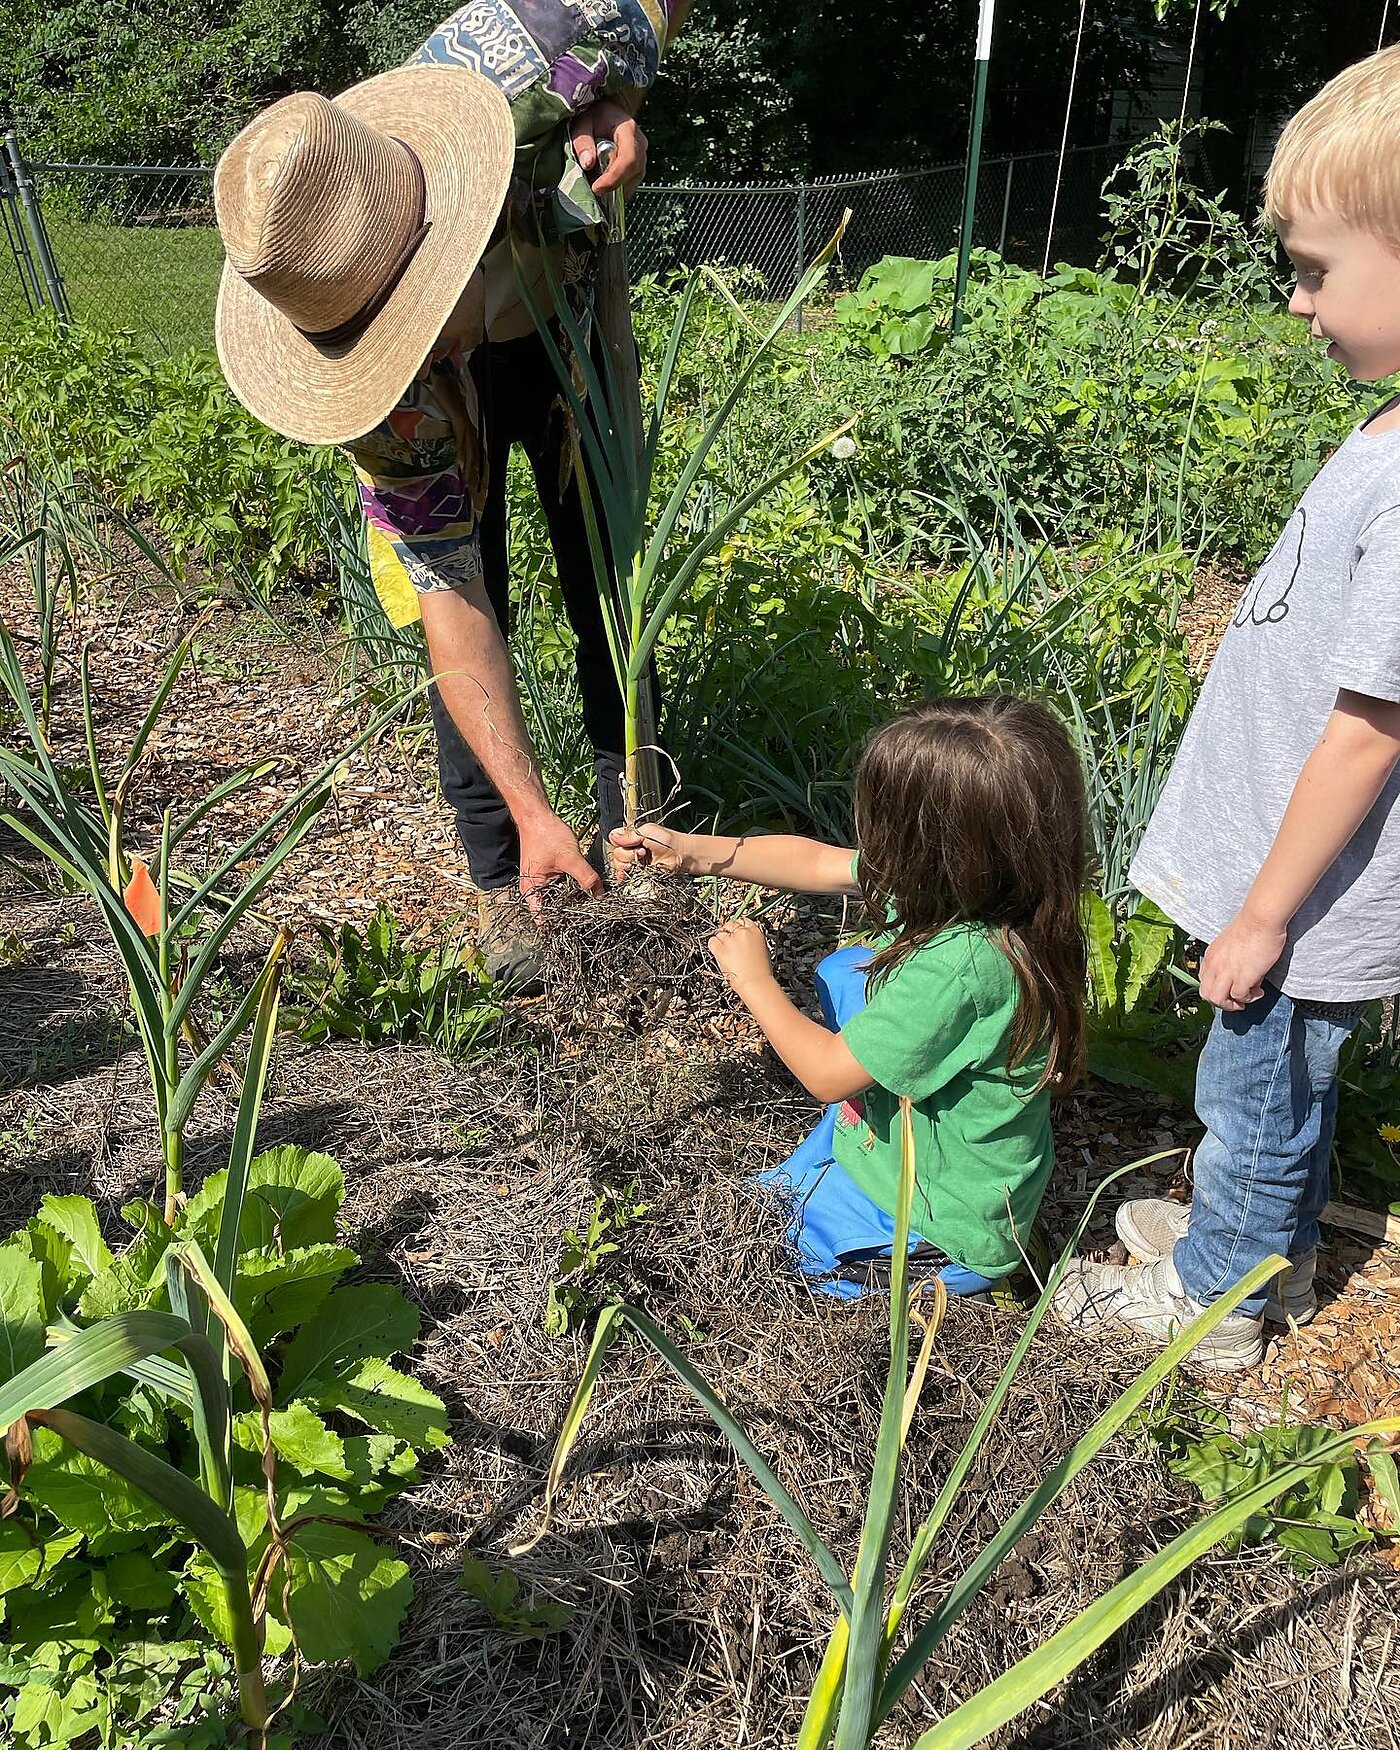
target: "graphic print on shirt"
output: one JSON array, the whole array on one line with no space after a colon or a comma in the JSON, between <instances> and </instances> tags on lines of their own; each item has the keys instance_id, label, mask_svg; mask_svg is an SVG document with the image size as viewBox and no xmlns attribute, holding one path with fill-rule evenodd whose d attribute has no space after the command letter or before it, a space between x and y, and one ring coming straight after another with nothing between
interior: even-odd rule
<instances>
[{"instance_id":1,"label":"graphic print on shirt","mask_svg":"<svg viewBox=\"0 0 1400 1750\"><path fill-rule=\"evenodd\" d=\"M860 1145L867 1153L873 1151L875 1143L874 1134L865 1118L864 1103L860 1096L853 1096L840 1104L836 1120L837 1126L845 1130L858 1132Z\"/></svg>"},{"instance_id":2,"label":"graphic print on shirt","mask_svg":"<svg viewBox=\"0 0 1400 1750\"><path fill-rule=\"evenodd\" d=\"M1306 508L1300 505L1285 527L1267 558L1244 592L1232 621L1233 627L1275 625L1284 620L1289 612L1288 598L1297 580L1301 566L1306 535ZM1274 596L1268 607L1260 609L1261 596ZM1287 575L1281 591L1277 587L1286 570Z\"/></svg>"},{"instance_id":3,"label":"graphic print on shirt","mask_svg":"<svg viewBox=\"0 0 1400 1750\"><path fill-rule=\"evenodd\" d=\"M465 5L443 22L418 53L421 61L461 65L493 80L510 100L520 95L530 84L547 76L550 58L543 53L538 38L503 0L495 0L490 4ZM561 41L556 52L572 46L572 42Z\"/></svg>"}]
</instances>

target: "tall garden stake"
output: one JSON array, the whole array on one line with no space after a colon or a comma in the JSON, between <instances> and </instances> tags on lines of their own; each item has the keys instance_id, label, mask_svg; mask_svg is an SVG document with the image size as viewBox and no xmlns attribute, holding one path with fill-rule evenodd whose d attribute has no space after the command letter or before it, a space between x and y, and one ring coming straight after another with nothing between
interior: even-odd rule
<instances>
[{"instance_id":1,"label":"tall garden stake","mask_svg":"<svg viewBox=\"0 0 1400 1750\"><path fill-rule=\"evenodd\" d=\"M968 281L981 153L989 65L996 0L980 0L978 28L975 49L975 71L971 121L965 175L964 196L952 317L953 334L960 333L964 318L964 302Z\"/></svg>"}]
</instances>

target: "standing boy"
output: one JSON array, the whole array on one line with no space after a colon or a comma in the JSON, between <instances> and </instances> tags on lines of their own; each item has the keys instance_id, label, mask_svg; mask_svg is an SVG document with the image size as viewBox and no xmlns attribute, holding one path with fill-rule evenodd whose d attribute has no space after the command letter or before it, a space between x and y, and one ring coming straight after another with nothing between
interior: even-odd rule
<instances>
[{"instance_id":1,"label":"standing boy","mask_svg":"<svg viewBox=\"0 0 1400 1750\"><path fill-rule=\"evenodd\" d=\"M1117 1232L1140 1262L1122 1267L1078 1261L1055 1297L1058 1315L1074 1328L1127 1327L1162 1345L1270 1254L1286 1255L1291 1267L1271 1294L1247 1298L1194 1351L1197 1362L1223 1372L1248 1367L1262 1359L1264 1318L1311 1319L1319 1216L1327 1200L1340 1051L1368 1001L1400 991L1400 396L1355 429L1317 476L1241 601L1217 654L1130 875L1185 930L1207 942L1200 991L1218 1010L1198 1067L1196 1109L1207 1133L1196 1153L1192 1207L1156 1200L1132 1201L1118 1211ZM1376 381L1400 372L1400 46L1355 65L1328 84L1283 130L1266 182L1266 210L1297 272L1290 308L1355 380Z\"/></svg>"}]
</instances>

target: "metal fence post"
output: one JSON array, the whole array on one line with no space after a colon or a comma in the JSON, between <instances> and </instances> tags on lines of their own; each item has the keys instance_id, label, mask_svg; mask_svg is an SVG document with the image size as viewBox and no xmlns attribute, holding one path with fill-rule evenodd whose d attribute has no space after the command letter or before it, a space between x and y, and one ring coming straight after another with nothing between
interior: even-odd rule
<instances>
[{"instance_id":1,"label":"metal fence post","mask_svg":"<svg viewBox=\"0 0 1400 1750\"><path fill-rule=\"evenodd\" d=\"M29 247L28 237L19 205L19 197L10 168L7 152L0 150L0 212L26 306L30 313L41 310L45 305L44 287Z\"/></svg>"},{"instance_id":2,"label":"metal fence post","mask_svg":"<svg viewBox=\"0 0 1400 1750\"><path fill-rule=\"evenodd\" d=\"M796 256L794 289L800 284L805 271L806 205L807 185L803 183L796 186ZM796 313L796 330L801 333L803 326L803 309L800 303Z\"/></svg>"},{"instance_id":3,"label":"metal fence post","mask_svg":"<svg viewBox=\"0 0 1400 1750\"><path fill-rule=\"evenodd\" d=\"M49 304L61 321L66 321L70 314L66 295L43 220L39 203L15 134L10 132L5 135L4 145L19 200L22 217L38 265Z\"/></svg>"},{"instance_id":4,"label":"metal fence post","mask_svg":"<svg viewBox=\"0 0 1400 1750\"><path fill-rule=\"evenodd\" d=\"M970 130L965 177L964 197L952 315L952 334L960 334L964 318L964 301L969 277L988 78L996 0L980 0L975 55L975 71Z\"/></svg>"},{"instance_id":5,"label":"metal fence post","mask_svg":"<svg viewBox=\"0 0 1400 1750\"><path fill-rule=\"evenodd\" d=\"M1014 157L1007 157L1006 164L1005 187L997 254L1004 258L1008 228L1014 165Z\"/></svg>"}]
</instances>

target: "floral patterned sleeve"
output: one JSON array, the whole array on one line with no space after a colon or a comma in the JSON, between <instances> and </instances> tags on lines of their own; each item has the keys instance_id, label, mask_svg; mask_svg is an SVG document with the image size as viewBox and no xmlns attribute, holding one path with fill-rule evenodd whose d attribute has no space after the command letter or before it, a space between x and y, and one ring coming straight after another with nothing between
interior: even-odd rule
<instances>
[{"instance_id":1,"label":"floral patterned sleeve","mask_svg":"<svg viewBox=\"0 0 1400 1750\"><path fill-rule=\"evenodd\" d=\"M403 627L419 617L418 594L468 587L483 575L478 521L485 485L478 438L478 413L471 375L459 350L435 356L381 425L347 447L354 466L367 527L370 567L376 593L392 625ZM456 429L450 409L455 401L459 409ZM461 413L467 416L467 429L461 430Z\"/></svg>"},{"instance_id":2,"label":"floral patterned sleeve","mask_svg":"<svg viewBox=\"0 0 1400 1750\"><path fill-rule=\"evenodd\" d=\"M683 0L472 0L443 21L416 53L415 61L467 67L497 82L511 103L515 127L518 177L549 210L540 213L542 227L556 238L601 223L602 215L569 144L565 123L604 95L617 97L648 89L655 81L663 49L688 7Z\"/></svg>"}]
</instances>

